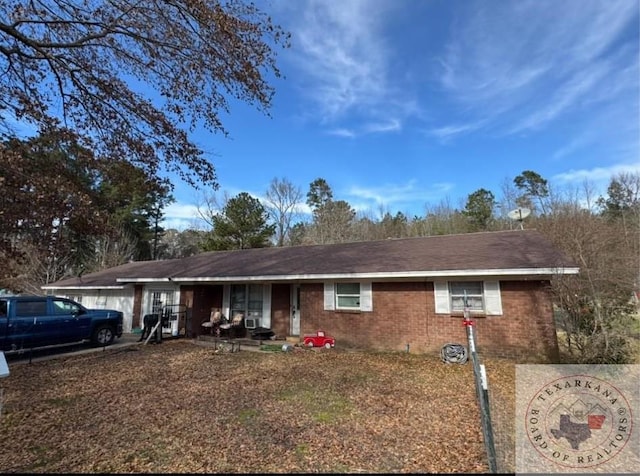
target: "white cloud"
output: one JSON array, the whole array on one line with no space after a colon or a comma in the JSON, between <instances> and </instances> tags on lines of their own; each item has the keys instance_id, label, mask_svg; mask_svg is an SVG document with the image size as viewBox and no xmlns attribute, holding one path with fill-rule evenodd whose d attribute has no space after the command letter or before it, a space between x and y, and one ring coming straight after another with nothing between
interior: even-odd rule
<instances>
[{"instance_id":1,"label":"white cloud","mask_svg":"<svg viewBox=\"0 0 640 476\"><path fill-rule=\"evenodd\" d=\"M327 131L328 134L341 137L349 138L353 138L368 134L380 134L398 132L402 130L402 125L400 119L390 119L385 121L365 123L359 127L350 129L342 128L331 129Z\"/></svg>"},{"instance_id":2,"label":"white cloud","mask_svg":"<svg viewBox=\"0 0 640 476\"><path fill-rule=\"evenodd\" d=\"M367 133L377 133L396 132L402 129L401 121L397 119L390 119L384 122L375 122L369 123L364 125L363 130Z\"/></svg>"},{"instance_id":3,"label":"white cloud","mask_svg":"<svg viewBox=\"0 0 640 476\"><path fill-rule=\"evenodd\" d=\"M302 74L300 92L315 104L314 117L325 123L333 123L348 117L367 122L378 123L392 111L400 118L415 110L415 104L406 98L405 91L396 89L391 79L395 75L390 69L391 50L383 31L389 10L398 7L394 3L371 0L327 1L311 0L304 2L291 2L287 4L292 35L292 46L289 57Z\"/></svg>"},{"instance_id":4,"label":"white cloud","mask_svg":"<svg viewBox=\"0 0 640 476\"><path fill-rule=\"evenodd\" d=\"M586 134L580 134L574 137L567 143L555 151L552 156L553 159L561 159L572 154L588 145L590 139L584 135Z\"/></svg>"},{"instance_id":5,"label":"white cloud","mask_svg":"<svg viewBox=\"0 0 640 476\"><path fill-rule=\"evenodd\" d=\"M453 125L446 126L438 128L430 129L427 133L436 137L445 142L455 136L465 133L471 132L480 129L484 123L484 121L477 121L479 122L465 124Z\"/></svg>"},{"instance_id":6,"label":"white cloud","mask_svg":"<svg viewBox=\"0 0 640 476\"><path fill-rule=\"evenodd\" d=\"M411 206L415 207L416 203L420 204L424 204L432 200L439 200L454 186L450 183L438 183L427 186L419 185L416 180L411 180L403 184L384 184L379 186L369 187L364 187L356 185L350 187L345 193L348 203L357 203L356 210L370 210L377 211L382 208L391 207L395 209L400 209Z\"/></svg>"},{"instance_id":7,"label":"white cloud","mask_svg":"<svg viewBox=\"0 0 640 476\"><path fill-rule=\"evenodd\" d=\"M583 98L587 97L591 90L600 83L608 72L599 68L597 69L585 70L584 74L582 73L576 73L573 77L563 84L559 85L556 91L550 94L550 97L545 101L540 101L540 105L528 114L512 128L508 132L512 134L527 130L537 129L544 126L558 117L574 106Z\"/></svg>"},{"instance_id":8,"label":"white cloud","mask_svg":"<svg viewBox=\"0 0 640 476\"><path fill-rule=\"evenodd\" d=\"M165 216L175 218L185 219L189 219L199 217L198 210L197 206L195 205L176 202L177 203L173 203L166 207L165 212Z\"/></svg>"},{"instance_id":9,"label":"white cloud","mask_svg":"<svg viewBox=\"0 0 640 476\"><path fill-rule=\"evenodd\" d=\"M385 63L382 45L375 32L375 10L369 2L357 0L339 3L314 1L304 2L305 8L294 27L292 39L298 65L307 74L312 86L308 90L319 106L321 116L327 119L331 119L342 116L345 112L382 95L385 88Z\"/></svg>"},{"instance_id":10,"label":"white cloud","mask_svg":"<svg viewBox=\"0 0 640 476\"><path fill-rule=\"evenodd\" d=\"M638 62L637 40L622 37L626 27L638 22L638 3L624 0L602 2L597 0L533 1L520 0L512 2L500 2L499 7L493 2L475 2L472 9L462 9L451 33L451 39L441 60L442 72L440 83L457 110L467 118L474 117L485 120L484 127L491 127L494 132L513 134L541 128L572 113L578 113L585 103L598 96L602 101L625 101L618 88L619 72ZM446 125L433 130L445 132L454 126Z\"/></svg>"},{"instance_id":11,"label":"white cloud","mask_svg":"<svg viewBox=\"0 0 640 476\"><path fill-rule=\"evenodd\" d=\"M338 137L352 138L356 137L356 133L353 131L349 129L341 128L337 128L339 129L333 129L326 132L330 135L340 136Z\"/></svg>"},{"instance_id":12,"label":"white cloud","mask_svg":"<svg viewBox=\"0 0 640 476\"><path fill-rule=\"evenodd\" d=\"M586 181L606 186L614 176L623 173L640 174L640 161L634 163L613 165L609 167L596 167L588 169L573 169L567 172L558 174L552 177L552 181L560 183L571 183L578 184Z\"/></svg>"},{"instance_id":13,"label":"white cloud","mask_svg":"<svg viewBox=\"0 0 640 476\"><path fill-rule=\"evenodd\" d=\"M161 223L161 226L166 229L174 228L182 231L183 230L189 228L201 229L206 228L206 224L199 214L196 206L178 202L176 202L169 205L164 211L164 217Z\"/></svg>"}]
</instances>

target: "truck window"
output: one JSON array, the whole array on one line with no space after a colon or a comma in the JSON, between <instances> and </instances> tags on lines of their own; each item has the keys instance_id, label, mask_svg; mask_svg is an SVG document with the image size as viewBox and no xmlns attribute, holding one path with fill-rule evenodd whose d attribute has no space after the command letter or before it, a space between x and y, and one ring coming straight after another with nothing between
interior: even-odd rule
<instances>
[{"instance_id":1,"label":"truck window","mask_svg":"<svg viewBox=\"0 0 640 476\"><path fill-rule=\"evenodd\" d=\"M39 300L35 301L16 301L16 317L24 317L45 316L47 312L46 300Z\"/></svg>"},{"instance_id":2,"label":"truck window","mask_svg":"<svg viewBox=\"0 0 640 476\"><path fill-rule=\"evenodd\" d=\"M78 313L80 309L77 305L69 301L58 299L54 299L53 302L54 314L59 315L65 315L74 313Z\"/></svg>"},{"instance_id":3,"label":"truck window","mask_svg":"<svg viewBox=\"0 0 640 476\"><path fill-rule=\"evenodd\" d=\"M6 317L7 315L7 302L3 300L0 300L0 317Z\"/></svg>"}]
</instances>

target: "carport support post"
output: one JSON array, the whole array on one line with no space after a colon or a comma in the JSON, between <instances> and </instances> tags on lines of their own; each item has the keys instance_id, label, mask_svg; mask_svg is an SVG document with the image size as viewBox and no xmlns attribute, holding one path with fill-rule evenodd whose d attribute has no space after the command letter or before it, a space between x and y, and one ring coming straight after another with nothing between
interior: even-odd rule
<instances>
[{"instance_id":1,"label":"carport support post","mask_svg":"<svg viewBox=\"0 0 640 476\"><path fill-rule=\"evenodd\" d=\"M465 326L469 345L469 350L474 372L476 391L480 409L481 422L485 446L487 453L489 468L489 473L497 473L496 460L496 455L491 422L486 373L484 371L484 365L479 364L476 351L474 334L473 329L474 322L470 319L470 311L467 302L467 297L465 291L464 300L464 314L463 325Z\"/></svg>"}]
</instances>

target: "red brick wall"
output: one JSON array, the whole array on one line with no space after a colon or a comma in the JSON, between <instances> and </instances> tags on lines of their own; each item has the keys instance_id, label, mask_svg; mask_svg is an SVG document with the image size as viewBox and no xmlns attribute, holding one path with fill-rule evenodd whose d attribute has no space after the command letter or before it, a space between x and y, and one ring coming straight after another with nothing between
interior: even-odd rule
<instances>
[{"instance_id":1,"label":"red brick wall","mask_svg":"<svg viewBox=\"0 0 640 476\"><path fill-rule=\"evenodd\" d=\"M462 323L462 316L456 316L436 314L432 282L397 282L393 283L373 283L373 312L324 311L323 304L324 289L322 283L304 284L301 289L301 334L309 334L321 329L336 338L338 347L367 348L377 350L392 350L418 352L439 353L443 345L450 343L467 344L466 330ZM473 318L478 352L488 355L516 358L522 361L556 361L558 350L550 295L547 291L548 281L500 281L503 315Z\"/></svg>"},{"instance_id":2,"label":"red brick wall","mask_svg":"<svg viewBox=\"0 0 640 476\"><path fill-rule=\"evenodd\" d=\"M134 300L133 307L132 324L132 328L142 328L141 317L142 300L143 290L143 285L137 284L134 287Z\"/></svg>"}]
</instances>

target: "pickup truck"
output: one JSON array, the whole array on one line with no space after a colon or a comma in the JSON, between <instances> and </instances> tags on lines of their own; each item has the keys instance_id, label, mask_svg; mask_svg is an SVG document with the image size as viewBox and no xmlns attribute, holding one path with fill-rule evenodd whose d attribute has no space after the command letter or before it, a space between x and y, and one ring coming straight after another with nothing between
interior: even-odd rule
<instances>
[{"instance_id":1,"label":"pickup truck","mask_svg":"<svg viewBox=\"0 0 640 476\"><path fill-rule=\"evenodd\" d=\"M123 330L123 312L103 309L97 310L88 309L73 300L52 296L28 296L22 295L10 296L0 295L0 350L8 354L21 352L27 350L89 342L97 346L107 346L113 343L116 337L121 337Z\"/></svg>"}]
</instances>

